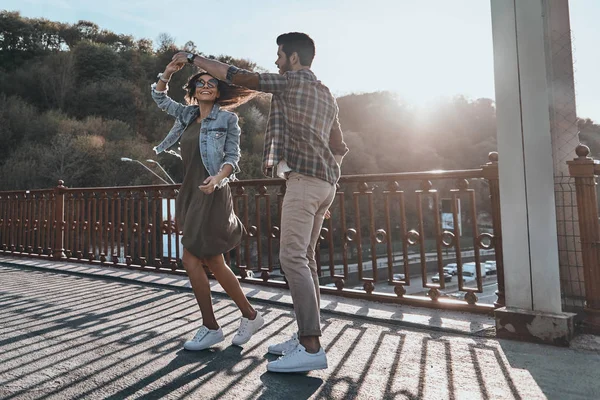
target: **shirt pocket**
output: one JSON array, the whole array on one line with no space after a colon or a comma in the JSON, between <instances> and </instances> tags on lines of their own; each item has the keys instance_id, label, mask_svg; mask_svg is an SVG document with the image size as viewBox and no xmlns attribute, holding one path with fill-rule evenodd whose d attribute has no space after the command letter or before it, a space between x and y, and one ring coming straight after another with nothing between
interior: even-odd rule
<instances>
[{"instance_id":1,"label":"shirt pocket","mask_svg":"<svg viewBox=\"0 0 600 400\"><path fill-rule=\"evenodd\" d=\"M226 135L227 131L227 127L225 126L217 126L219 125L215 126L208 127L207 131L209 135L210 136L218 139Z\"/></svg>"},{"instance_id":2,"label":"shirt pocket","mask_svg":"<svg viewBox=\"0 0 600 400\"><path fill-rule=\"evenodd\" d=\"M227 127L222 127L216 126L218 127L212 127L208 128L207 133L210 142L215 149L221 152L225 150L224 149L227 133Z\"/></svg>"}]
</instances>

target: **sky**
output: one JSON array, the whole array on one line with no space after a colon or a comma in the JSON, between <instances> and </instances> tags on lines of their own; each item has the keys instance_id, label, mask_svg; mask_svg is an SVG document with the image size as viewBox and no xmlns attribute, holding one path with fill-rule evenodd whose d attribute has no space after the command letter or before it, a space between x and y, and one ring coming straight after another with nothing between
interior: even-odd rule
<instances>
[{"instance_id":1,"label":"sky","mask_svg":"<svg viewBox=\"0 0 600 400\"><path fill-rule=\"evenodd\" d=\"M316 42L317 53L313 66L314 73L337 95L385 90L396 92L402 100L419 105L425 105L440 98L463 95L471 99L483 97L494 98L492 33L489 0L242 0L168 2L163 0L2 0L2 9L21 12L21 16L73 23L81 19L93 21L103 29L156 41L160 33L169 33L179 46L192 39L202 53L217 55L222 54L249 59L274 73L277 47L274 41L279 34L291 31L308 32ZM595 26L600 19L600 0L570 0L571 26L573 37L576 94L578 116L600 122L600 54L598 47L600 32Z\"/></svg>"}]
</instances>

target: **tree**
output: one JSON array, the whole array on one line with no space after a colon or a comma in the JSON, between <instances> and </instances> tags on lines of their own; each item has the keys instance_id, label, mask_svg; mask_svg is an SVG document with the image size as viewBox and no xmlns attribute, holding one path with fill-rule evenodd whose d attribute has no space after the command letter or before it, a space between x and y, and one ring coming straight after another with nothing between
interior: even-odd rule
<instances>
[{"instance_id":1,"label":"tree","mask_svg":"<svg viewBox=\"0 0 600 400\"><path fill-rule=\"evenodd\" d=\"M34 26L29 19L22 18L18 12L0 11L0 65L7 70L11 70L27 61L36 57L43 49L40 32Z\"/></svg>"},{"instance_id":2,"label":"tree","mask_svg":"<svg viewBox=\"0 0 600 400\"><path fill-rule=\"evenodd\" d=\"M74 27L79 33L80 40L87 40L91 42L95 42L99 34L99 26L92 22L83 20L79 20L74 26Z\"/></svg>"},{"instance_id":3,"label":"tree","mask_svg":"<svg viewBox=\"0 0 600 400\"><path fill-rule=\"evenodd\" d=\"M60 118L60 113L54 112L40 113L37 109L18 97L9 97L5 95L0 95L0 164L4 163L7 157L18 148L24 145L28 142L38 142L44 144L48 144L57 131Z\"/></svg>"},{"instance_id":4,"label":"tree","mask_svg":"<svg viewBox=\"0 0 600 400\"><path fill-rule=\"evenodd\" d=\"M156 52L161 53L172 52L176 50L175 41L173 37L167 33L160 33L157 39L158 47Z\"/></svg>"},{"instance_id":5,"label":"tree","mask_svg":"<svg viewBox=\"0 0 600 400\"><path fill-rule=\"evenodd\" d=\"M120 58L117 53L108 46L104 44L100 44L89 42L82 42L73 48L75 63L74 72L77 78L78 86L86 85L90 82L94 82L104 80L109 77L122 77Z\"/></svg>"},{"instance_id":6,"label":"tree","mask_svg":"<svg viewBox=\"0 0 600 400\"><path fill-rule=\"evenodd\" d=\"M150 85L179 49L172 36L164 33L159 36L154 50L152 41L105 30L89 20L68 24L39 19L24 18L17 12L0 11L0 144L0 190L19 188L54 187L57 179L63 179L71 186L123 185L153 182L151 177L119 161L120 156L144 159L155 157L151 149L163 139L173 125L173 118L158 109L150 97ZM458 96L424 108L418 108L404 101L400 95L388 92L349 94L338 99L341 125L350 151L342 166L343 174L403 172L436 169L455 169L476 168L487 161L487 153L496 149L496 119L494 102L490 99L470 99ZM240 118L242 158L240 179L261 178L263 146L271 99L270 95L261 95L236 110ZM600 126L583 118L579 123L581 140L592 148L592 154L600 154ZM186 65L182 71L172 77L169 95L176 101L184 102L182 86L197 69ZM183 174L180 159L162 153L157 159L179 181ZM263 70L252 61L227 55L209 56L254 72ZM197 52L196 44L189 40L180 48ZM449 190L450 186L439 185L440 190Z\"/></svg>"},{"instance_id":7,"label":"tree","mask_svg":"<svg viewBox=\"0 0 600 400\"><path fill-rule=\"evenodd\" d=\"M143 38L138 40L135 45L135 49L140 52L145 54L149 54L152 53L153 45L152 40Z\"/></svg>"},{"instance_id":8,"label":"tree","mask_svg":"<svg viewBox=\"0 0 600 400\"><path fill-rule=\"evenodd\" d=\"M69 110L70 114L78 118L84 118L87 116L100 116L106 119L116 119L127 123L135 129L136 123L136 104L135 99L138 94L138 89L132 82L120 79L111 78L95 82L91 82L72 93L69 99Z\"/></svg>"},{"instance_id":9,"label":"tree","mask_svg":"<svg viewBox=\"0 0 600 400\"><path fill-rule=\"evenodd\" d=\"M56 108L60 110L64 110L66 100L75 87L75 79L74 74L75 68L74 57L71 52L62 52L60 53L52 54L46 58L42 64L37 68L39 79L37 79L39 86L40 93L44 95L46 108Z\"/></svg>"}]
</instances>

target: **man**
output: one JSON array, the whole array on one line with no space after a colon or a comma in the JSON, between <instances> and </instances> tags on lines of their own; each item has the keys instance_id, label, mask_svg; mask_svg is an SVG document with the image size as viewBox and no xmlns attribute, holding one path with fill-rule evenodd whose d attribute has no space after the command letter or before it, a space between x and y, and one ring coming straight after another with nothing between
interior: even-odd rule
<instances>
[{"instance_id":1,"label":"man","mask_svg":"<svg viewBox=\"0 0 600 400\"><path fill-rule=\"evenodd\" d=\"M277 39L278 50L276 63L280 74L250 72L217 61L186 53L177 53L173 59L186 60L221 80L248 88L273 94L266 136L263 161L266 173L275 172L279 176L288 180L282 208L280 243L280 262L290 288L298 325L298 334L285 342L270 346L268 352L284 356L268 364L267 369L274 372L302 372L327 368L327 357L320 344L320 299L315 250L325 214L334 200L342 159L348 150L344 142L338 118L338 106L329 89L318 80L310 68L315 54L315 44L307 34L294 32L281 35Z\"/></svg>"}]
</instances>

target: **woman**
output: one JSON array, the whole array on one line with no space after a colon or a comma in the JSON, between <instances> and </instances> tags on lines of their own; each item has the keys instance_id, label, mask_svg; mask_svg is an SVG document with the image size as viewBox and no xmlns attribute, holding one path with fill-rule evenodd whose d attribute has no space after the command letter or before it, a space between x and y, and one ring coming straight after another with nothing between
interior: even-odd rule
<instances>
[{"instance_id":1,"label":"woman","mask_svg":"<svg viewBox=\"0 0 600 400\"><path fill-rule=\"evenodd\" d=\"M208 267L220 284L234 301L242 313L240 326L232 341L234 345L243 345L264 323L263 318L249 303L242 290L236 277L226 264L223 255L238 245L242 237L244 227L233 211L232 195L228 183L238 171L240 130L237 115L224 109L233 108L251 99L256 93L241 87L228 85L203 72L193 75L185 87L187 105L178 103L167 96L168 83L172 75L183 67L184 63L172 61L159 76L159 81L152 85L152 96L158 106L176 119L175 124L163 142L154 148L157 154L163 152L179 141L184 168L184 177L176 202L176 219L178 227L183 231L182 242L184 249L182 259L202 315L203 324L193 338L183 344L186 350L204 350L224 340L222 331L214 315L208 278L202 266Z\"/></svg>"}]
</instances>

